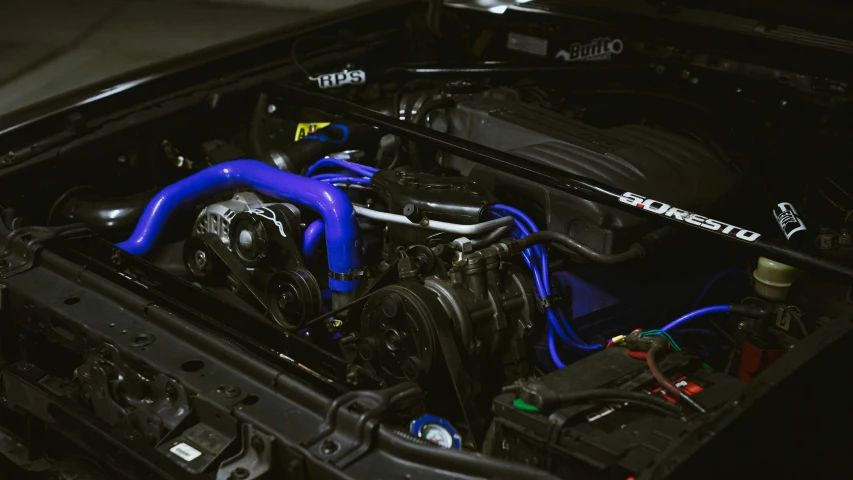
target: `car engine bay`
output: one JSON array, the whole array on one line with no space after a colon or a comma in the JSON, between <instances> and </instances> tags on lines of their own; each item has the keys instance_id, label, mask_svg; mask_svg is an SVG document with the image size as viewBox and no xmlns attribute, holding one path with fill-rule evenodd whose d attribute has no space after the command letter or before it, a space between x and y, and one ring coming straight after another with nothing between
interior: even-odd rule
<instances>
[{"instance_id":1,"label":"car engine bay","mask_svg":"<svg viewBox=\"0 0 853 480\"><path fill-rule=\"evenodd\" d=\"M788 70L718 48L679 45L674 39L577 19L445 9L440 26L411 5L392 14L408 18L400 27L381 29L384 13L335 34L336 25L287 40L286 66L232 77L124 112L107 114L95 128L87 116L65 116L66 141L34 140L29 152L13 148L0 170L3 248L0 257L0 452L30 472L84 472L92 478L301 478L377 478L381 468L392 478L536 478L658 478L680 475L725 427L814 356L847 355L832 342L849 342L853 309L853 178L850 174L850 86L834 77ZM124 450L104 477L103 461Z\"/></svg>"}]
</instances>

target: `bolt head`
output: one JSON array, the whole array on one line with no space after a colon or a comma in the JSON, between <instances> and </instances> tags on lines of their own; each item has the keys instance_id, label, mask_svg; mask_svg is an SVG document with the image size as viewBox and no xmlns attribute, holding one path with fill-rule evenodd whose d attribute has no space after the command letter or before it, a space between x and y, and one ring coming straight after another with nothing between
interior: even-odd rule
<instances>
[{"instance_id":1,"label":"bolt head","mask_svg":"<svg viewBox=\"0 0 853 480\"><path fill-rule=\"evenodd\" d=\"M276 105L272 104L271 104L267 106L267 112L270 114L276 113L277 109Z\"/></svg>"},{"instance_id":2,"label":"bolt head","mask_svg":"<svg viewBox=\"0 0 853 480\"><path fill-rule=\"evenodd\" d=\"M194 259L198 267L204 267L207 263L207 259L206 254L203 250L198 250L195 254Z\"/></svg>"},{"instance_id":3,"label":"bolt head","mask_svg":"<svg viewBox=\"0 0 853 480\"><path fill-rule=\"evenodd\" d=\"M242 230L239 234L238 238L238 242L241 249L245 251L251 250L253 246L254 242L254 235L251 231L247 230Z\"/></svg>"}]
</instances>

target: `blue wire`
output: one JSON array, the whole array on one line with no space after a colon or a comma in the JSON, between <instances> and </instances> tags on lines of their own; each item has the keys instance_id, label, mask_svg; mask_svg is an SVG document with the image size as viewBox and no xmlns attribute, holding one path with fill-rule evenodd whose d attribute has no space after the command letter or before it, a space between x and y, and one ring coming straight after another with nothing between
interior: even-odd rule
<instances>
[{"instance_id":1,"label":"blue wire","mask_svg":"<svg viewBox=\"0 0 853 480\"><path fill-rule=\"evenodd\" d=\"M565 367L565 363L562 362L557 351L554 339L554 334L553 327L549 326L548 331L547 338L550 356L553 362L557 369L561 369Z\"/></svg>"},{"instance_id":2,"label":"blue wire","mask_svg":"<svg viewBox=\"0 0 853 480\"><path fill-rule=\"evenodd\" d=\"M320 168L333 166L342 167L365 177L370 177L379 170L376 168L350 162L344 160L329 158L328 157L319 160L309 167L306 172L306 176L310 176Z\"/></svg>"},{"instance_id":3,"label":"blue wire","mask_svg":"<svg viewBox=\"0 0 853 480\"><path fill-rule=\"evenodd\" d=\"M560 368L565 365L559 360L558 353L553 339L555 331L562 342L579 353L584 354L603 348L601 344L587 345L572 329L561 310L550 307L545 310L549 323L548 331L549 339L549 352L554 363ZM551 295L550 275L546 249L541 245L536 245L523 251L522 256L526 264L533 274L538 298L546 298ZM539 231L535 223L525 214L519 210L506 205L495 204L490 206L489 212L494 219L506 216L514 217L515 228L510 236L515 240Z\"/></svg>"},{"instance_id":4,"label":"blue wire","mask_svg":"<svg viewBox=\"0 0 853 480\"><path fill-rule=\"evenodd\" d=\"M337 176L335 177L323 178L319 180L325 183L347 183L363 185L370 185L372 181L368 178L349 177L343 176Z\"/></svg>"},{"instance_id":5,"label":"blue wire","mask_svg":"<svg viewBox=\"0 0 853 480\"><path fill-rule=\"evenodd\" d=\"M728 270L724 270L718 273L707 282L707 283L691 306L691 310L694 310L698 308L701 302L707 294L710 289L714 286L717 281L726 276L735 275L748 275L748 271L744 269L730 269Z\"/></svg>"},{"instance_id":6,"label":"blue wire","mask_svg":"<svg viewBox=\"0 0 853 480\"><path fill-rule=\"evenodd\" d=\"M660 330L667 332L685 323L698 317L714 313L729 312L732 306L728 305L717 305L706 307L690 312L664 326Z\"/></svg>"},{"instance_id":7,"label":"blue wire","mask_svg":"<svg viewBox=\"0 0 853 480\"><path fill-rule=\"evenodd\" d=\"M489 207L497 212L513 216L516 220L517 227L525 236L539 231L538 227L532 219L523 212L511 206L500 204L494 204ZM540 257L542 273L542 277L545 279L546 295L551 295L549 266L547 260L547 254L544 246L540 244L533 247L538 253Z\"/></svg>"}]
</instances>

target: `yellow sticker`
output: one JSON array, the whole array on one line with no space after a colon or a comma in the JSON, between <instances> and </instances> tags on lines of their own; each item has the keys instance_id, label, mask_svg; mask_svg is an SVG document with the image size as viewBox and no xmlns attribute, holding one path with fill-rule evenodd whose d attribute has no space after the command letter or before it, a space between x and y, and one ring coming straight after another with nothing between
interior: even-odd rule
<instances>
[{"instance_id":1,"label":"yellow sticker","mask_svg":"<svg viewBox=\"0 0 853 480\"><path fill-rule=\"evenodd\" d=\"M295 136L295 140L297 141L306 136L320 129L330 125L330 122L321 122L319 123L298 123Z\"/></svg>"}]
</instances>

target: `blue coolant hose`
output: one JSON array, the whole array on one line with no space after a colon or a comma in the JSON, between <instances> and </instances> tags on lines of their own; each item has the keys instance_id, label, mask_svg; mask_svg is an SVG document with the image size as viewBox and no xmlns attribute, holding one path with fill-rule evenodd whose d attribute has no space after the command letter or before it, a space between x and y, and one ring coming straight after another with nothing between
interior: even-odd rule
<instances>
[{"instance_id":1,"label":"blue coolant hose","mask_svg":"<svg viewBox=\"0 0 853 480\"><path fill-rule=\"evenodd\" d=\"M304 233L303 242L303 253L306 261L310 264L313 260L315 254L325 234L325 225L322 220L318 219L309 224Z\"/></svg>"},{"instance_id":2,"label":"blue coolant hose","mask_svg":"<svg viewBox=\"0 0 853 480\"><path fill-rule=\"evenodd\" d=\"M317 211L323 219L329 255L329 272L345 278L329 278L332 291L347 292L357 289L357 282L348 278L353 270L361 268L361 255L358 247L359 235L355 212L351 202L345 193L331 184L289 173L255 160L236 160L212 166L170 185L158 193L148 204L129 239L116 246L136 256L144 256L152 250L161 236L169 218L181 209L191 207L211 197L233 189L248 188L272 197L293 202Z\"/></svg>"}]
</instances>

